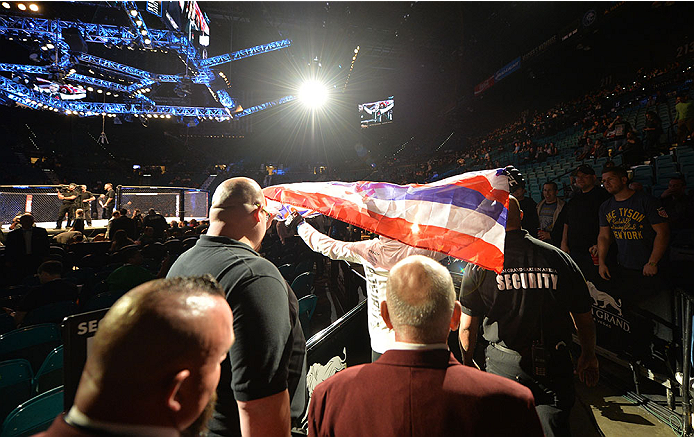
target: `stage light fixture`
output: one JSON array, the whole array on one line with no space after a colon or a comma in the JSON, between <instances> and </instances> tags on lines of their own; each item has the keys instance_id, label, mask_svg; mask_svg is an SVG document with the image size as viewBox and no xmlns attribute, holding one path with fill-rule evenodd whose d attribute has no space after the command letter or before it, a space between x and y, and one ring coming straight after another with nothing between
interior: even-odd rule
<instances>
[{"instance_id":1,"label":"stage light fixture","mask_svg":"<svg viewBox=\"0 0 694 437\"><path fill-rule=\"evenodd\" d=\"M87 91L92 92L94 91L94 88L92 87L87 87Z\"/></svg>"},{"instance_id":2,"label":"stage light fixture","mask_svg":"<svg viewBox=\"0 0 694 437\"><path fill-rule=\"evenodd\" d=\"M144 36L147 35L147 31L144 29L142 29L140 33Z\"/></svg>"},{"instance_id":3,"label":"stage light fixture","mask_svg":"<svg viewBox=\"0 0 694 437\"><path fill-rule=\"evenodd\" d=\"M8 2L2 2L2 7L6 9L10 9L11 6L10 5Z\"/></svg>"},{"instance_id":4,"label":"stage light fixture","mask_svg":"<svg viewBox=\"0 0 694 437\"><path fill-rule=\"evenodd\" d=\"M145 38L144 41L145 44L147 45L151 44L151 40L149 38Z\"/></svg>"},{"instance_id":5,"label":"stage light fixture","mask_svg":"<svg viewBox=\"0 0 694 437\"><path fill-rule=\"evenodd\" d=\"M307 81L299 88L298 96L303 105L309 108L316 109L322 106L328 100L328 92L325 85L317 81Z\"/></svg>"},{"instance_id":6,"label":"stage light fixture","mask_svg":"<svg viewBox=\"0 0 694 437\"><path fill-rule=\"evenodd\" d=\"M133 9L134 10L130 10L131 17L132 16L134 17L138 15L138 14L137 10Z\"/></svg>"},{"instance_id":7,"label":"stage light fixture","mask_svg":"<svg viewBox=\"0 0 694 437\"><path fill-rule=\"evenodd\" d=\"M26 5L22 3L18 3L17 6L19 10L25 11L27 9Z\"/></svg>"},{"instance_id":8,"label":"stage light fixture","mask_svg":"<svg viewBox=\"0 0 694 437\"><path fill-rule=\"evenodd\" d=\"M49 49L54 49L55 46L51 43L47 43L46 46ZM75 71L73 70L72 70L73 72Z\"/></svg>"},{"instance_id":9,"label":"stage light fixture","mask_svg":"<svg viewBox=\"0 0 694 437\"><path fill-rule=\"evenodd\" d=\"M33 12L38 12L39 8L38 5L32 3L32 4L29 5L29 9Z\"/></svg>"},{"instance_id":10,"label":"stage light fixture","mask_svg":"<svg viewBox=\"0 0 694 437\"><path fill-rule=\"evenodd\" d=\"M142 21L138 19L138 20L135 21L135 22L138 27L141 26L142 26Z\"/></svg>"}]
</instances>

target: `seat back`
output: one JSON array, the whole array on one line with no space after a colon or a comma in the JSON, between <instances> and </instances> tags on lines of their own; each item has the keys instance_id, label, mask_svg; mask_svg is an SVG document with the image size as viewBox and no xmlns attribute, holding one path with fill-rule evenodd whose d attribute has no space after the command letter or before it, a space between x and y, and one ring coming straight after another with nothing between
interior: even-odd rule
<instances>
[{"instance_id":1,"label":"seat back","mask_svg":"<svg viewBox=\"0 0 694 437\"><path fill-rule=\"evenodd\" d=\"M291 264L287 263L280 266L278 268L279 271L285 280L289 281L293 281L294 277L294 274L295 266Z\"/></svg>"},{"instance_id":2,"label":"seat back","mask_svg":"<svg viewBox=\"0 0 694 437\"><path fill-rule=\"evenodd\" d=\"M87 312L111 307L126 291L122 290L118 290L114 291L107 291L91 297L85 302L82 308L82 312Z\"/></svg>"},{"instance_id":3,"label":"seat back","mask_svg":"<svg viewBox=\"0 0 694 437\"><path fill-rule=\"evenodd\" d=\"M40 394L59 386L63 386L63 345L61 345L50 352L37 372L33 379L33 391L35 395Z\"/></svg>"},{"instance_id":4,"label":"seat back","mask_svg":"<svg viewBox=\"0 0 694 437\"><path fill-rule=\"evenodd\" d=\"M295 269L295 275L299 275L306 272L312 272L314 265L314 260L312 259L305 259L298 263Z\"/></svg>"},{"instance_id":5,"label":"seat back","mask_svg":"<svg viewBox=\"0 0 694 437\"><path fill-rule=\"evenodd\" d=\"M0 437L19 437L30 436L48 429L54 418L63 412L63 387L60 386L32 398L20 405L11 412L5 420L0 433Z\"/></svg>"},{"instance_id":6,"label":"seat back","mask_svg":"<svg viewBox=\"0 0 694 437\"><path fill-rule=\"evenodd\" d=\"M315 273L309 272L305 272L300 274L295 278L291 284L291 287L298 299L312 293Z\"/></svg>"},{"instance_id":7,"label":"seat back","mask_svg":"<svg viewBox=\"0 0 694 437\"><path fill-rule=\"evenodd\" d=\"M25 359L31 363L32 370L37 371L50 351L62 343L59 329L56 324L50 323L28 326L8 332L0 337L0 361L11 359Z\"/></svg>"},{"instance_id":8,"label":"seat back","mask_svg":"<svg viewBox=\"0 0 694 437\"><path fill-rule=\"evenodd\" d=\"M308 339L310 334L310 321L316 307L317 299L316 295L311 294L306 296L305 296L298 300L299 306L299 316L302 329L305 339Z\"/></svg>"},{"instance_id":9,"label":"seat back","mask_svg":"<svg viewBox=\"0 0 694 437\"><path fill-rule=\"evenodd\" d=\"M0 362L0 420L4 420L7 415L19 405L33 396L32 387L31 389L33 374L30 363L22 358Z\"/></svg>"},{"instance_id":10,"label":"seat back","mask_svg":"<svg viewBox=\"0 0 694 437\"><path fill-rule=\"evenodd\" d=\"M66 316L74 314L77 312L77 304L72 301L59 301L61 302L56 302L36 308L28 312L22 322L22 324L26 326L44 323L54 323L59 324Z\"/></svg>"},{"instance_id":11,"label":"seat back","mask_svg":"<svg viewBox=\"0 0 694 437\"><path fill-rule=\"evenodd\" d=\"M14 318L5 312L0 313L0 335L4 334L11 331L15 329L15 325Z\"/></svg>"}]
</instances>

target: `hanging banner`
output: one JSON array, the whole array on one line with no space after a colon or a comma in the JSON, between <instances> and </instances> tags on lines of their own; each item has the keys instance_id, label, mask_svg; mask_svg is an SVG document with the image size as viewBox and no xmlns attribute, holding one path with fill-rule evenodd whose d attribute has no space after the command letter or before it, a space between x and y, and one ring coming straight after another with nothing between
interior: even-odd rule
<instances>
[{"instance_id":1,"label":"hanging banner","mask_svg":"<svg viewBox=\"0 0 694 437\"><path fill-rule=\"evenodd\" d=\"M521 61L521 57L519 57L514 60L508 64L497 71L494 76L494 82L498 82L510 74L520 69Z\"/></svg>"}]
</instances>

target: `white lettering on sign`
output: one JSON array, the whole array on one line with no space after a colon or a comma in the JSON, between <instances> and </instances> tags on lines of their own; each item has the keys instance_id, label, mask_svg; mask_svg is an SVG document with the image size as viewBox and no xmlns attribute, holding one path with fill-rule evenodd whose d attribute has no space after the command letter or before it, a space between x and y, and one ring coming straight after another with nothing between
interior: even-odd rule
<instances>
[{"instance_id":1,"label":"white lettering on sign","mask_svg":"<svg viewBox=\"0 0 694 437\"><path fill-rule=\"evenodd\" d=\"M89 320L91 321L86 321L79 324L78 323L77 331L77 335L85 335L89 333L94 333L97 331L98 327L98 320Z\"/></svg>"}]
</instances>

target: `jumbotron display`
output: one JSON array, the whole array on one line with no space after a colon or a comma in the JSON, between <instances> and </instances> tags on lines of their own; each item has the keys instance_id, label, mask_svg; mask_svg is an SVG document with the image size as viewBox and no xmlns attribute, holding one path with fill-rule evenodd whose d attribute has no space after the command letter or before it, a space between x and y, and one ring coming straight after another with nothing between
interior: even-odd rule
<instances>
[{"instance_id":1,"label":"jumbotron display","mask_svg":"<svg viewBox=\"0 0 694 437\"><path fill-rule=\"evenodd\" d=\"M393 122L393 117L394 97L391 96L386 99L374 102L360 104L358 105L361 127L364 128Z\"/></svg>"}]
</instances>

